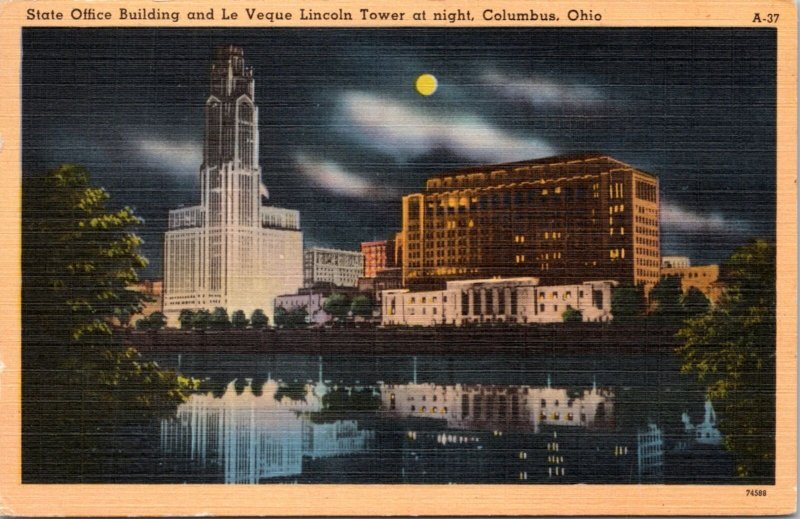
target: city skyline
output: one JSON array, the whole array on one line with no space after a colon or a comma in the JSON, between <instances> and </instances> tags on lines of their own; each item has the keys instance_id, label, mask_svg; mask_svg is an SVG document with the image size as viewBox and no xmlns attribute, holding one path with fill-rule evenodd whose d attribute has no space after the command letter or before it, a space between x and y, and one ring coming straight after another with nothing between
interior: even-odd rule
<instances>
[{"instance_id":1,"label":"city skyline","mask_svg":"<svg viewBox=\"0 0 800 519\"><path fill-rule=\"evenodd\" d=\"M119 204L132 205L147 222L140 230L150 265L144 276L161 276L161 240L170 208L196 203L197 172L202 162L202 100L207 90L208 56L214 45L240 43L259 74L255 96L261 100L261 176L275 204L300 210L307 245L356 250L360 242L390 238L400 227L400 195L419 191L426 177L462 167L539 158L566 152L601 151L658 176L661 185L663 254L689 255L696 263L716 262L750 236L774 237L775 200L774 35L767 31L723 29L685 30L583 29L579 30L503 29L498 30L418 29L386 30L209 30L169 29L94 30L26 29L23 36L23 162L25 175L66 162L84 163ZM435 92L423 97L413 84L421 73L432 73L439 82ZM609 43L601 48L592 47L601 32Z\"/></svg>"}]
</instances>

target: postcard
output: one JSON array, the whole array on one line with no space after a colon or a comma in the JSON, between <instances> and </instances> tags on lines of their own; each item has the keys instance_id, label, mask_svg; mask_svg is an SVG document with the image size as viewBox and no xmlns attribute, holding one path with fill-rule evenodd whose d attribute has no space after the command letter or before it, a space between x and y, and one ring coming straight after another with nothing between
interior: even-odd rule
<instances>
[{"instance_id":1,"label":"postcard","mask_svg":"<svg viewBox=\"0 0 800 519\"><path fill-rule=\"evenodd\" d=\"M791 2L520 2L515 0L382 2L86 1L6 2L0 9L0 158L5 176L2 198L2 296L0 511L11 516L241 516L774 515L792 513L796 505L797 10Z\"/></svg>"}]
</instances>

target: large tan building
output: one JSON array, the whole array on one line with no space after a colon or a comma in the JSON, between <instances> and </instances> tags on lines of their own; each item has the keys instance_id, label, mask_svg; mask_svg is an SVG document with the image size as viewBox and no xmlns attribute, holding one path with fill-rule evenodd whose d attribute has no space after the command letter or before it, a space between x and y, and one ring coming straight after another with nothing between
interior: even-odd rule
<instances>
[{"instance_id":1,"label":"large tan building","mask_svg":"<svg viewBox=\"0 0 800 519\"><path fill-rule=\"evenodd\" d=\"M544 284L563 284L581 282L587 279L609 279L651 286L658 282L660 265L659 186L657 177L602 154L578 154L506 164L475 167L434 176L427 180L424 192L404 196L402 202L402 272L404 286L440 286L447 280L478 278L535 276Z\"/></svg>"},{"instance_id":2,"label":"large tan building","mask_svg":"<svg viewBox=\"0 0 800 519\"><path fill-rule=\"evenodd\" d=\"M688 292L691 288L695 288L702 292L712 303L716 303L721 295L722 291L722 284L718 281L719 277L719 265L712 264L696 266L688 265L677 267L661 267L661 274L662 278L673 276L679 277L681 281L681 287L684 294Z\"/></svg>"}]
</instances>

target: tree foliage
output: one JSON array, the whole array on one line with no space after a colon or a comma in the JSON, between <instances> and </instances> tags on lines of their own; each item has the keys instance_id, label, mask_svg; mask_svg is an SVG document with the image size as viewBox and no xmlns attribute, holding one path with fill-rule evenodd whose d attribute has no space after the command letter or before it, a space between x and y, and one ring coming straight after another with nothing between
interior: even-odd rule
<instances>
[{"instance_id":1,"label":"tree foliage","mask_svg":"<svg viewBox=\"0 0 800 519\"><path fill-rule=\"evenodd\" d=\"M210 326L211 319L211 315L209 311L205 309L200 309L192 314L192 329L199 331L207 330Z\"/></svg>"},{"instance_id":2,"label":"tree foliage","mask_svg":"<svg viewBox=\"0 0 800 519\"><path fill-rule=\"evenodd\" d=\"M236 310L231 317L231 324L233 329L241 330L247 328L249 321L245 314L243 310Z\"/></svg>"},{"instance_id":3,"label":"tree foliage","mask_svg":"<svg viewBox=\"0 0 800 519\"><path fill-rule=\"evenodd\" d=\"M269 319L264 313L262 309L255 309L252 314L250 321L253 329L264 329L268 327L269 323Z\"/></svg>"},{"instance_id":4,"label":"tree foliage","mask_svg":"<svg viewBox=\"0 0 800 519\"><path fill-rule=\"evenodd\" d=\"M562 318L563 322L582 322L583 320L582 312L573 308L569 305L566 310L562 314Z\"/></svg>"},{"instance_id":5,"label":"tree foliage","mask_svg":"<svg viewBox=\"0 0 800 519\"><path fill-rule=\"evenodd\" d=\"M614 288L612 292L611 304L612 308L612 313L615 321L627 321L642 316L646 309L644 291L642 285L636 285L629 283L624 283Z\"/></svg>"},{"instance_id":6,"label":"tree foliage","mask_svg":"<svg viewBox=\"0 0 800 519\"><path fill-rule=\"evenodd\" d=\"M349 315L351 302L347 295L340 293L334 293L325 300L323 305L323 309L334 318L335 321L343 321Z\"/></svg>"},{"instance_id":7,"label":"tree foliage","mask_svg":"<svg viewBox=\"0 0 800 519\"><path fill-rule=\"evenodd\" d=\"M354 317L355 316L365 318L372 317L373 309L372 301L368 295L360 294L353 297L350 307L350 311Z\"/></svg>"},{"instance_id":8,"label":"tree foliage","mask_svg":"<svg viewBox=\"0 0 800 519\"><path fill-rule=\"evenodd\" d=\"M132 231L141 221L130 208L110 209L108 192L90 184L90 174L80 166L64 165L43 174L23 178L22 211L23 429L23 478L78 478L95 459L93 455L124 422L147 419L172 412L177 404L187 398L196 381L182 377L142 358L136 350L124 346L115 333L115 323L127 321L131 315L140 312L146 296L127 287L137 281L137 269L146 266L146 261L139 252L141 241ZM89 430L110 433L88 435Z\"/></svg>"},{"instance_id":9,"label":"tree foliage","mask_svg":"<svg viewBox=\"0 0 800 519\"><path fill-rule=\"evenodd\" d=\"M227 330L231 328L231 323L226 309L222 307L216 307L209 317L209 329L217 331L222 331Z\"/></svg>"},{"instance_id":10,"label":"tree foliage","mask_svg":"<svg viewBox=\"0 0 800 519\"><path fill-rule=\"evenodd\" d=\"M180 324L180 328L183 330L191 330L193 325L194 312L188 309L182 309L179 315L178 320Z\"/></svg>"},{"instance_id":11,"label":"tree foliage","mask_svg":"<svg viewBox=\"0 0 800 519\"><path fill-rule=\"evenodd\" d=\"M775 389L776 317L775 246L759 239L738 249L721 265L720 278L726 288L719 301L704 314L688 319L678 333L685 343L677 349L682 359L682 371L693 374L707 386L707 394L715 403L720 431L725 435L725 444L734 454L740 476L766 482L774 478L775 444Z\"/></svg>"},{"instance_id":12,"label":"tree foliage","mask_svg":"<svg viewBox=\"0 0 800 519\"><path fill-rule=\"evenodd\" d=\"M682 304L683 297L680 276L666 276L660 280L652 289L649 295L650 303L653 308L653 315L661 317L676 319L682 319L684 315L683 302Z\"/></svg>"},{"instance_id":13,"label":"tree foliage","mask_svg":"<svg viewBox=\"0 0 800 519\"><path fill-rule=\"evenodd\" d=\"M308 314L307 308L305 306L288 310L281 306L275 309L274 321L275 319L275 326L282 328L302 328L307 326L308 324L307 320Z\"/></svg>"}]
</instances>

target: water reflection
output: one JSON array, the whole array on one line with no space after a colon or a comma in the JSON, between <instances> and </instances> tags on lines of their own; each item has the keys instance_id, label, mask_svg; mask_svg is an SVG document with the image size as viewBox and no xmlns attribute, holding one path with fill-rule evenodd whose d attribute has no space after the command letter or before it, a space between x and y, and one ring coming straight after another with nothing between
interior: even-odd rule
<instances>
[{"instance_id":1,"label":"water reflection","mask_svg":"<svg viewBox=\"0 0 800 519\"><path fill-rule=\"evenodd\" d=\"M342 420L315 422L312 418L322 410L325 385L304 385L299 392L270 379L262 386L260 395L254 394L250 380L239 394L234 380L227 387L222 397L216 398L211 394L193 395L188 402L180 406L174 419L163 420L161 425L160 444L162 453L174 460L186 460L190 462L189 469L211 476L221 474L225 483L257 483L263 479L276 478L301 474L303 455L314 459L351 454L366 449L374 436L373 431L361 430L355 420Z\"/></svg>"},{"instance_id":2,"label":"water reflection","mask_svg":"<svg viewBox=\"0 0 800 519\"><path fill-rule=\"evenodd\" d=\"M577 361L565 360L572 369L548 373L523 369L506 372L515 383L502 383L490 373L488 383L479 383L480 372L460 370L465 365L450 359L425 358L426 371L418 370L417 359L361 359L324 362L328 378L323 376L323 359L278 358L258 364L268 377L259 379L237 377L205 365L205 393L193 395L172 417L160 424L161 480L239 483L278 482L325 483L555 483L732 482L734 475L732 462L722 447L713 406L701 394L665 378L633 385L634 378L628 370L586 369ZM597 375L626 384L598 384ZM272 370L290 374L289 378L272 377ZM398 365L408 366L404 379ZM541 383L516 383L527 378Z\"/></svg>"},{"instance_id":3,"label":"water reflection","mask_svg":"<svg viewBox=\"0 0 800 519\"><path fill-rule=\"evenodd\" d=\"M613 428L614 394L610 389L598 389L595 384L590 390L569 390L565 388L498 385L441 385L429 384L380 385L382 408L392 416L401 417L425 417L444 420L449 428L464 430L512 431L538 433L543 426L554 426L596 428Z\"/></svg>"}]
</instances>

